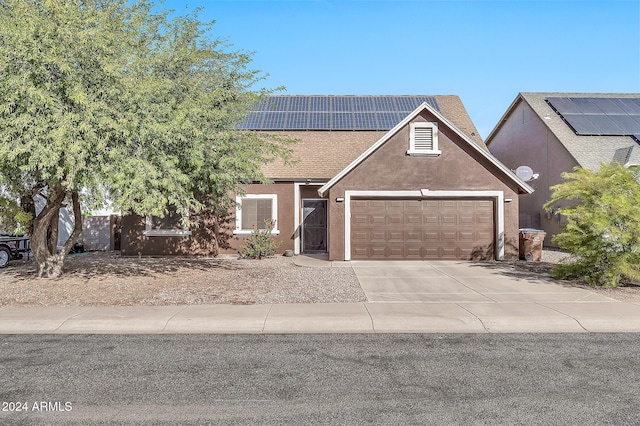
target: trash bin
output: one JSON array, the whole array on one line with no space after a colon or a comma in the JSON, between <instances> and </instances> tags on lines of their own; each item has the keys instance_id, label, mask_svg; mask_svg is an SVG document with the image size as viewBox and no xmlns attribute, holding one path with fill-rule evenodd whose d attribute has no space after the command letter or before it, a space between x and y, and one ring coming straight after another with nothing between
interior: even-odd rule
<instances>
[{"instance_id":1,"label":"trash bin","mask_svg":"<svg viewBox=\"0 0 640 426\"><path fill-rule=\"evenodd\" d=\"M521 260L532 261L541 261L542 255L543 242L546 235L546 231L530 228L524 228L519 230L519 256Z\"/></svg>"}]
</instances>

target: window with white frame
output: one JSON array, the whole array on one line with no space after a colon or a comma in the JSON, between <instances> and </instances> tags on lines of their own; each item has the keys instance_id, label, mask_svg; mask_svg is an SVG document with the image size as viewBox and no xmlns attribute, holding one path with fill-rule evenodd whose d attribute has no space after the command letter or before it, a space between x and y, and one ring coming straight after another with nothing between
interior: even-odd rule
<instances>
[{"instance_id":1,"label":"window with white frame","mask_svg":"<svg viewBox=\"0 0 640 426\"><path fill-rule=\"evenodd\" d=\"M407 152L408 155L419 155L436 156L441 154L438 144L438 128L437 123L431 122L416 122L410 124L410 138L409 149Z\"/></svg>"},{"instance_id":2,"label":"window with white frame","mask_svg":"<svg viewBox=\"0 0 640 426\"><path fill-rule=\"evenodd\" d=\"M271 234L279 234L277 220L277 194L246 194L246 195L236 197L237 208L236 213L236 227L234 234L239 235L246 234L250 234L254 228L261 229L266 229L265 220L273 221L276 224Z\"/></svg>"},{"instance_id":3,"label":"window with white frame","mask_svg":"<svg viewBox=\"0 0 640 426\"><path fill-rule=\"evenodd\" d=\"M145 230L143 234L147 236L187 236L192 235L190 231L184 228L182 224L182 216L177 211L176 207L172 205L167 207L167 213L163 216L147 216Z\"/></svg>"}]
</instances>

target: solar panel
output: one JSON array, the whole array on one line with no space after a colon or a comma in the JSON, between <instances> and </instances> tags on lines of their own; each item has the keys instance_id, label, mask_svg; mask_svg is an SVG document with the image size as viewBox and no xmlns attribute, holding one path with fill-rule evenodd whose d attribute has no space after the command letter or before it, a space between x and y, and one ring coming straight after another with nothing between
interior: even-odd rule
<instances>
[{"instance_id":1,"label":"solar panel","mask_svg":"<svg viewBox=\"0 0 640 426\"><path fill-rule=\"evenodd\" d=\"M313 96L309 98L309 111L320 112L328 112L331 110L330 105L330 98L326 96Z\"/></svg>"},{"instance_id":2,"label":"solar panel","mask_svg":"<svg viewBox=\"0 0 640 426\"><path fill-rule=\"evenodd\" d=\"M371 97L357 96L353 98L353 112L374 112L374 103Z\"/></svg>"},{"instance_id":3,"label":"solar panel","mask_svg":"<svg viewBox=\"0 0 640 426\"><path fill-rule=\"evenodd\" d=\"M349 112L337 112L332 114L332 121L331 125L332 129L341 130L348 130L354 128L353 119L353 113Z\"/></svg>"},{"instance_id":4,"label":"solar panel","mask_svg":"<svg viewBox=\"0 0 640 426\"><path fill-rule=\"evenodd\" d=\"M577 105L572 102L570 98L547 98L548 103L560 114L581 114L582 112Z\"/></svg>"},{"instance_id":5,"label":"solar panel","mask_svg":"<svg viewBox=\"0 0 640 426\"><path fill-rule=\"evenodd\" d=\"M640 99L626 98L619 98L614 100L621 105L622 109L629 115L640 115Z\"/></svg>"},{"instance_id":6,"label":"solar panel","mask_svg":"<svg viewBox=\"0 0 640 426\"><path fill-rule=\"evenodd\" d=\"M308 129L331 129L330 123L331 115L330 113L316 112L309 113Z\"/></svg>"},{"instance_id":7,"label":"solar panel","mask_svg":"<svg viewBox=\"0 0 640 426\"><path fill-rule=\"evenodd\" d=\"M599 134L599 130L589 119L586 115L576 114L567 114L562 116L569 124L574 130L577 134L584 135L595 135Z\"/></svg>"},{"instance_id":8,"label":"solar panel","mask_svg":"<svg viewBox=\"0 0 640 426\"><path fill-rule=\"evenodd\" d=\"M408 113L414 110L420 103L415 104L417 103L416 102L415 98L409 97L399 97L395 100L398 106L398 110L404 112Z\"/></svg>"},{"instance_id":9,"label":"solar panel","mask_svg":"<svg viewBox=\"0 0 640 426\"><path fill-rule=\"evenodd\" d=\"M262 128L269 129L285 129L284 122L285 124L286 113L282 112L276 112L269 111L261 113L265 116L262 123Z\"/></svg>"},{"instance_id":10,"label":"solar panel","mask_svg":"<svg viewBox=\"0 0 640 426\"><path fill-rule=\"evenodd\" d=\"M374 98L375 111L381 112L396 111L397 107L395 105L393 97L385 97L379 96Z\"/></svg>"},{"instance_id":11,"label":"solar panel","mask_svg":"<svg viewBox=\"0 0 640 426\"><path fill-rule=\"evenodd\" d=\"M391 129L401 121L403 117L399 113L391 112L384 112L382 113L377 113L377 117L380 129Z\"/></svg>"},{"instance_id":12,"label":"solar panel","mask_svg":"<svg viewBox=\"0 0 640 426\"><path fill-rule=\"evenodd\" d=\"M611 114L616 115L625 114L625 111L619 106L611 99L607 98L595 98L591 100L594 105L601 111L605 114Z\"/></svg>"},{"instance_id":13,"label":"solar panel","mask_svg":"<svg viewBox=\"0 0 640 426\"><path fill-rule=\"evenodd\" d=\"M625 133L622 128L616 124L616 122L612 118L617 116L597 115L587 115L588 118L599 131L598 133L602 135L620 135Z\"/></svg>"},{"instance_id":14,"label":"solar panel","mask_svg":"<svg viewBox=\"0 0 640 426\"><path fill-rule=\"evenodd\" d=\"M290 101L289 108L290 111L301 111L308 112L309 110L309 98L307 97L301 97L297 96L295 97L290 97Z\"/></svg>"},{"instance_id":15,"label":"solar panel","mask_svg":"<svg viewBox=\"0 0 640 426\"><path fill-rule=\"evenodd\" d=\"M622 128L626 135L640 133L640 115L621 115L615 116L609 115L610 118L613 118L616 123Z\"/></svg>"},{"instance_id":16,"label":"solar panel","mask_svg":"<svg viewBox=\"0 0 640 426\"><path fill-rule=\"evenodd\" d=\"M354 121L354 129L359 130L364 130L368 129L371 130L375 130L380 128L377 123L376 113L372 112L360 113L353 113Z\"/></svg>"},{"instance_id":17,"label":"solar panel","mask_svg":"<svg viewBox=\"0 0 640 426\"><path fill-rule=\"evenodd\" d=\"M337 96L332 99L333 109L334 112L351 112L354 110L353 103L353 97L347 96Z\"/></svg>"},{"instance_id":18,"label":"solar panel","mask_svg":"<svg viewBox=\"0 0 640 426\"><path fill-rule=\"evenodd\" d=\"M286 111L288 110L290 98L286 97L272 97L268 99L266 107L268 111Z\"/></svg>"},{"instance_id":19,"label":"solar panel","mask_svg":"<svg viewBox=\"0 0 640 426\"><path fill-rule=\"evenodd\" d=\"M572 98L571 101L579 108L582 113L589 114L589 113L594 114L602 114L602 111L593 103L591 99L587 98Z\"/></svg>"},{"instance_id":20,"label":"solar panel","mask_svg":"<svg viewBox=\"0 0 640 426\"><path fill-rule=\"evenodd\" d=\"M640 133L640 98L618 98L614 97L600 98L546 98L549 104L578 135L594 135L629 136Z\"/></svg>"},{"instance_id":21,"label":"solar panel","mask_svg":"<svg viewBox=\"0 0 640 426\"><path fill-rule=\"evenodd\" d=\"M289 112L287 118L286 122L284 127L288 129L306 129L308 126L308 112Z\"/></svg>"},{"instance_id":22,"label":"solar panel","mask_svg":"<svg viewBox=\"0 0 640 426\"><path fill-rule=\"evenodd\" d=\"M356 95L273 95L262 98L252 109L244 123L238 124L238 128L258 130L284 130L288 129L327 130L388 130L392 128L423 102L427 102L439 112L439 107L434 97L426 96L394 96L378 95L374 96Z\"/></svg>"}]
</instances>

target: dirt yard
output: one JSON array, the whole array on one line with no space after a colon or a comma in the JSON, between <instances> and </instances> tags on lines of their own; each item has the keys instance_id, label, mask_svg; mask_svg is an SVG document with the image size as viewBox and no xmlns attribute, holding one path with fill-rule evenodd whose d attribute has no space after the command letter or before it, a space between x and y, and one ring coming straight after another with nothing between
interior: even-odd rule
<instances>
[{"instance_id":1,"label":"dirt yard","mask_svg":"<svg viewBox=\"0 0 640 426\"><path fill-rule=\"evenodd\" d=\"M126 306L141 305L229 304L312 303L341 303L367 301L352 269L347 267L313 268L296 266L293 258L279 256L262 260L183 258L123 258L112 252L94 252L70 256L65 266L65 273L60 279L36 279L32 261L13 261L8 268L0 269L0 306L84 306L117 305ZM527 262L493 263L502 269L509 268L511 273L518 275L530 275L548 278L551 267L564 257L564 253L544 251L543 262ZM640 303L640 287L632 286L613 289L593 288L582 284L582 287L622 301Z\"/></svg>"},{"instance_id":2,"label":"dirt yard","mask_svg":"<svg viewBox=\"0 0 640 426\"><path fill-rule=\"evenodd\" d=\"M185 258L124 258L112 252L95 252L69 256L65 265L65 274L59 279L36 279L32 262L22 261L11 262L9 267L0 270L0 305L86 306L119 305L245 304L284 303L332 303L366 301L365 296L351 268L308 268L296 266L291 258L281 256L260 260Z\"/></svg>"}]
</instances>

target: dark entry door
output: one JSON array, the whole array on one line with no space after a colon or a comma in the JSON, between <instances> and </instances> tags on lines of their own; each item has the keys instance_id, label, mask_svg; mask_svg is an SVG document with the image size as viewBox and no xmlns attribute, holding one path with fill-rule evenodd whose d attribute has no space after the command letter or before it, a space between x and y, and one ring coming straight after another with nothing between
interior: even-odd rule
<instances>
[{"instance_id":1,"label":"dark entry door","mask_svg":"<svg viewBox=\"0 0 640 426\"><path fill-rule=\"evenodd\" d=\"M303 209L302 236L302 251L307 253L320 252L327 252L327 200L319 199L302 199Z\"/></svg>"}]
</instances>

